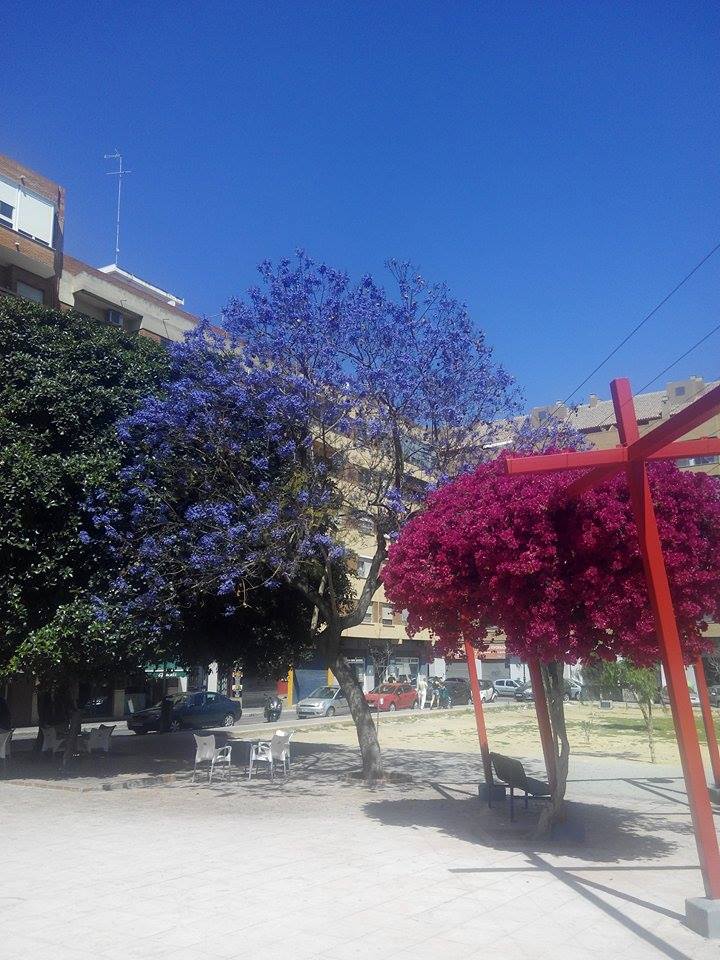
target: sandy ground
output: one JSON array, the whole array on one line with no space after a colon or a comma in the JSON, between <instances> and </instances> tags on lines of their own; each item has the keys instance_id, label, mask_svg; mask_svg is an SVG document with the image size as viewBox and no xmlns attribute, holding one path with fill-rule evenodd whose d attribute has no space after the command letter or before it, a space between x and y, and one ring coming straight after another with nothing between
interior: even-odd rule
<instances>
[{"instance_id":1,"label":"sandy ground","mask_svg":"<svg viewBox=\"0 0 720 960\"><path fill-rule=\"evenodd\" d=\"M610 710L600 710L597 706L571 703L565 707L572 754L578 757L614 757L629 761L648 762L650 758L647 737L638 708L615 706ZM391 749L429 751L446 750L456 753L475 753L479 748L473 711L469 708L456 708L451 711L406 712L392 716L380 715L380 747ZM486 707L485 715L491 749L527 757L542 757L534 705L492 704ZM658 707L654 721L656 763L674 764L680 763L669 710ZM353 746L357 743L354 726L348 721L306 730L297 728L295 741ZM700 736L701 744L707 758L702 730ZM696 710L698 725L701 718Z\"/></svg>"}]
</instances>

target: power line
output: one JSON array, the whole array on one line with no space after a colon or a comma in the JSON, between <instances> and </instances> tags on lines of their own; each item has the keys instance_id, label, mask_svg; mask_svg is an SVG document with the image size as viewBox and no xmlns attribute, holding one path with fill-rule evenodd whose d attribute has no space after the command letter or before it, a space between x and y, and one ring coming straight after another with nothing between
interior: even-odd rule
<instances>
[{"instance_id":1,"label":"power line","mask_svg":"<svg viewBox=\"0 0 720 960\"><path fill-rule=\"evenodd\" d=\"M661 371L652 379L642 386L637 393L641 393L663 376L666 373L716 333L720 330L720 322L718 324L683 353Z\"/></svg>"},{"instance_id":2,"label":"power line","mask_svg":"<svg viewBox=\"0 0 720 960\"><path fill-rule=\"evenodd\" d=\"M670 299L673 295L683 287L692 277L720 248L720 241L707 253L703 257L656 305L653 309L640 320L633 328L576 387L563 401L563 405L567 404L576 393L591 380L594 375L658 312Z\"/></svg>"},{"instance_id":3,"label":"power line","mask_svg":"<svg viewBox=\"0 0 720 960\"><path fill-rule=\"evenodd\" d=\"M720 330L720 323L719 323L679 356L665 367L650 380L641 387L633 396L640 395L672 368L688 356ZM614 409L606 418L596 425L596 429L598 429L606 424L614 415Z\"/></svg>"}]
</instances>

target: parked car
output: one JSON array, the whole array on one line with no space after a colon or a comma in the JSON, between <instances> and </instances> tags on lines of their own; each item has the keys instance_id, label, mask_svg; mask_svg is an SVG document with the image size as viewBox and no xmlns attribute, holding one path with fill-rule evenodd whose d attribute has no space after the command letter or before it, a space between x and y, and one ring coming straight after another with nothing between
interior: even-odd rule
<instances>
[{"instance_id":1,"label":"parked car","mask_svg":"<svg viewBox=\"0 0 720 960\"><path fill-rule=\"evenodd\" d=\"M191 692L173 696L165 699L171 701L172 707L170 726L171 730L177 730L188 727L232 726L242 715L242 707L240 703L218 693L212 692ZM146 734L151 731L161 729L161 717L163 701L132 715L127 721L128 729L138 734Z\"/></svg>"},{"instance_id":2,"label":"parked car","mask_svg":"<svg viewBox=\"0 0 720 960\"><path fill-rule=\"evenodd\" d=\"M464 678L452 677L446 677L444 683L450 697L451 705L472 705L472 694L470 684L468 680Z\"/></svg>"},{"instance_id":3,"label":"parked car","mask_svg":"<svg viewBox=\"0 0 720 960\"><path fill-rule=\"evenodd\" d=\"M320 716L331 717L337 714L349 713L349 703L339 686L323 686L316 689L306 697L297 702L296 708L297 718L316 717Z\"/></svg>"},{"instance_id":4,"label":"parked car","mask_svg":"<svg viewBox=\"0 0 720 960\"><path fill-rule=\"evenodd\" d=\"M383 683L374 690L364 695L370 707L382 711L392 711L405 708L416 709L418 701L416 688L407 683Z\"/></svg>"},{"instance_id":5,"label":"parked car","mask_svg":"<svg viewBox=\"0 0 720 960\"><path fill-rule=\"evenodd\" d=\"M479 680L481 699L484 702L493 702L497 697L497 693L492 682L487 680Z\"/></svg>"},{"instance_id":6,"label":"parked car","mask_svg":"<svg viewBox=\"0 0 720 960\"><path fill-rule=\"evenodd\" d=\"M566 702L580 699L583 688L581 684L576 681L565 680L564 685L565 691L562 699ZM531 683L529 682L521 685L515 694L516 701L534 701L534 696Z\"/></svg>"},{"instance_id":7,"label":"parked car","mask_svg":"<svg viewBox=\"0 0 720 960\"><path fill-rule=\"evenodd\" d=\"M493 680L493 686L498 696L514 696L519 688L523 686L522 682L513 679L505 678Z\"/></svg>"},{"instance_id":8,"label":"parked car","mask_svg":"<svg viewBox=\"0 0 720 960\"><path fill-rule=\"evenodd\" d=\"M521 684L515 692L514 696L516 701L521 702L534 701L534 696L531 683L524 683L526 684Z\"/></svg>"},{"instance_id":9,"label":"parked car","mask_svg":"<svg viewBox=\"0 0 720 960\"><path fill-rule=\"evenodd\" d=\"M670 701L667 687L666 686L661 689L660 696L661 703L664 705L669 705ZM692 706L699 706L700 704L699 698L696 692L690 687L690 701Z\"/></svg>"}]
</instances>

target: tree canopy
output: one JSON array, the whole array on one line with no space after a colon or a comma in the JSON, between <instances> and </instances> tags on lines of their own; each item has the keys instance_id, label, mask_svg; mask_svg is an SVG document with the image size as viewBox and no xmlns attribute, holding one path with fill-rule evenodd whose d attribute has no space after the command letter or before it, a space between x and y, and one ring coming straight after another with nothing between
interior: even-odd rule
<instances>
[{"instance_id":1,"label":"tree canopy","mask_svg":"<svg viewBox=\"0 0 720 960\"><path fill-rule=\"evenodd\" d=\"M548 475L507 476L503 457L439 489L429 500L426 510L409 523L392 549L383 576L387 596L409 610L408 630L430 629L449 647L464 638L482 646L489 625L499 626L506 635L509 654L570 663L589 658L612 659L622 655L639 666L658 662L660 654L625 476L620 475L570 502L561 495L570 478ZM703 634L707 619L720 616L720 481L707 475L684 473L670 462L657 462L648 468L682 644L687 662L693 661L707 646Z\"/></svg>"},{"instance_id":2,"label":"tree canopy","mask_svg":"<svg viewBox=\"0 0 720 960\"><path fill-rule=\"evenodd\" d=\"M0 310L0 672L28 671L40 676L54 676L66 669L77 676L119 667L132 645L127 637L94 620L92 596L93 585L102 582L106 568L105 555L79 537L83 519L83 503L94 486L112 487L121 461L115 426L141 399L159 388L168 366L164 348L143 338L133 338L79 314L55 312L19 299L2 298Z\"/></svg>"},{"instance_id":3,"label":"tree canopy","mask_svg":"<svg viewBox=\"0 0 720 960\"><path fill-rule=\"evenodd\" d=\"M242 659L246 667L280 674L306 651L311 633L312 603L295 587L298 580L309 587L323 575L316 553L328 543L327 531L332 522L332 486L324 480L318 485L307 464L313 453L306 406L294 395L279 390L271 370L250 370L237 346L203 325L184 342L171 346L169 368L162 395L150 397L117 427L124 459L114 486L96 489L88 502L93 522L80 536L105 548L117 572L102 600L99 615L118 624L130 619L142 635L152 638L166 656L186 662L231 662Z\"/></svg>"}]
</instances>

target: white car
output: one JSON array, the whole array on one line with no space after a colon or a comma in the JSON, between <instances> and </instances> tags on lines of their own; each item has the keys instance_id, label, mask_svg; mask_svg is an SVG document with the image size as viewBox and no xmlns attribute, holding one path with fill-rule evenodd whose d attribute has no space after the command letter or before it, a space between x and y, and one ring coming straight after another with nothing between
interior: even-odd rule
<instances>
[{"instance_id":1,"label":"white car","mask_svg":"<svg viewBox=\"0 0 720 960\"><path fill-rule=\"evenodd\" d=\"M523 684L519 681L507 678L500 679L496 679L493 683L493 686L498 696L514 697L517 692Z\"/></svg>"}]
</instances>

